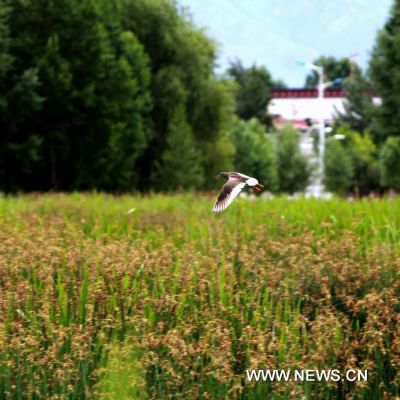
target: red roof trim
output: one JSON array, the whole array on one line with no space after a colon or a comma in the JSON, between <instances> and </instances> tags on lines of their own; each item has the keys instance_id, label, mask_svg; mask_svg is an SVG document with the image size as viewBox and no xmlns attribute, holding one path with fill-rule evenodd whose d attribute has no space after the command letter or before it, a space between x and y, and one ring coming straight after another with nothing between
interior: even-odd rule
<instances>
[{"instance_id":1,"label":"red roof trim","mask_svg":"<svg viewBox=\"0 0 400 400\"><path fill-rule=\"evenodd\" d=\"M318 97L318 90L311 88L298 88L294 89L276 89L272 90L272 98L314 98ZM346 93L344 89L331 88L327 88L324 92L324 97L337 97L341 98L342 97L346 97Z\"/></svg>"}]
</instances>

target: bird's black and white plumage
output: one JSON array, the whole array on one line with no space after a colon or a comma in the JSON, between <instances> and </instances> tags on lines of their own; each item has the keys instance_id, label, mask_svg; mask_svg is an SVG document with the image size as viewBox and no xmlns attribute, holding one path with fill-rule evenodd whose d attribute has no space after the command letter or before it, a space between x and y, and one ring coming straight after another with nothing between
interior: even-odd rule
<instances>
[{"instance_id":1,"label":"bird's black and white plumage","mask_svg":"<svg viewBox=\"0 0 400 400\"><path fill-rule=\"evenodd\" d=\"M227 181L221 189L220 193L214 205L213 210L215 212L220 212L227 208L239 194L243 188L247 185L254 188L256 190L260 191L260 187L264 187L263 185L259 184L257 179L248 176L237 172L221 172L215 177L218 179L226 177Z\"/></svg>"}]
</instances>

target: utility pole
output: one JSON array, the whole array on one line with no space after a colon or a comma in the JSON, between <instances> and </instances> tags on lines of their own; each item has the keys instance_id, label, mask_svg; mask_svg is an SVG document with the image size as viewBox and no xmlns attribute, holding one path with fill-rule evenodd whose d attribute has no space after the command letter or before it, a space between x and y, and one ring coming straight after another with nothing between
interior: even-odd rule
<instances>
[{"instance_id":1,"label":"utility pole","mask_svg":"<svg viewBox=\"0 0 400 400\"><path fill-rule=\"evenodd\" d=\"M318 168L316 180L315 185L315 191L314 193L317 198L322 197L324 190L323 186L324 176L324 166L325 140L325 131L324 108L324 92L327 87L338 84L344 79L342 78L337 78L332 81L328 82L324 82L324 70L322 66L316 65L311 63L307 63L303 61L297 61L297 63L317 72L318 76L318 89L319 117L319 121L318 125L319 131L318 160Z\"/></svg>"}]
</instances>

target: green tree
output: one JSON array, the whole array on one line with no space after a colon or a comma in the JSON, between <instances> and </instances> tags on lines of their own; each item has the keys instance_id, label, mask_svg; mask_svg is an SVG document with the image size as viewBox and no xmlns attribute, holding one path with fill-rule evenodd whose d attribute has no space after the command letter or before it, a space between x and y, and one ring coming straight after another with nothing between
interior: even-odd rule
<instances>
[{"instance_id":1,"label":"green tree","mask_svg":"<svg viewBox=\"0 0 400 400\"><path fill-rule=\"evenodd\" d=\"M400 137L389 137L381 148L379 160L379 165L381 180L381 184L384 186L397 191L400 191L400 173L399 175L400 167Z\"/></svg>"},{"instance_id":2,"label":"green tree","mask_svg":"<svg viewBox=\"0 0 400 400\"><path fill-rule=\"evenodd\" d=\"M151 181L148 177L156 175L164 153L168 145L169 130L178 106L185 110L184 117L193 134L195 147L200 151L203 168L206 174L215 174L216 160L224 160L222 164L229 164L229 156L221 145L226 137L230 116L231 96L226 84L214 77L213 70L216 58L216 44L206 36L202 30L194 26L190 18L184 11L180 10L172 0L122 0L123 6L121 13L124 27L137 35L149 56L153 79L151 89L154 107L148 122L153 132L152 139L141 161L142 188L148 187ZM209 148L213 148L213 158L209 156Z\"/></svg>"},{"instance_id":3,"label":"green tree","mask_svg":"<svg viewBox=\"0 0 400 400\"><path fill-rule=\"evenodd\" d=\"M218 169L230 169L234 147L227 142L233 107L232 83L218 78L213 73L216 56L216 46L172 0L68 0L34 1L16 0L0 3L0 117L5 140L0 146L0 188L7 190L92 189L118 191L136 188L147 189L153 184L151 177L157 176L159 165L164 164L166 150L171 148L171 126L177 126L177 112L180 116L180 134L191 130L190 141L199 156L202 174L214 175Z\"/></svg>"},{"instance_id":4,"label":"green tree","mask_svg":"<svg viewBox=\"0 0 400 400\"><path fill-rule=\"evenodd\" d=\"M8 2L2 1L0 4L0 79L1 77L0 83L4 81L5 78L10 70L12 66L13 59L10 53L9 54L10 38L9 33L8 20L10 9ZM0 104L4 107L4 100L2 95L2 100Z\"/></svg>"},{"instance_id":5,"label":"green tree","mask_svg":"<svg viewBox=\"0 0 400 400\"><path fill-rule=\"evenodd\" d=\"M373 50L370 62L370 72L374 87L382 101L382 103L377 111L376 118L372 131L375 142L381 144L390 136L400 136L400 115L398 111L400 106L400 60L398 56L400 48L400 0L395 0L390 15L383 28L379 33Z\"/></svg>"},{"instance_id":6,"label":"green tree","mask_svg":"<svg viewBox=\"0 0 400 400\"><path fill-rule=\"evenodd\" d=\"M271 191L276 191L278 186L275 156L271 142L262 124L254 118L247 121L237 119L232 128L230 136L233 143L236 149L234 160L234 169L247 175L256 177L260 182L265 184L266 188Z\"/></svg>"},{"instance_id":7,"label":"green tree","mask_svg":"<svg viewBox=\"0 0 400 400\"><path fill-rule=\"evenodd\" d=\"M373 91L372 84L363 73L361 69L358 66L354 65L350 76L344 80L343 86L347 93L347 97L344 106L344 112L339 113L336 123L339 124L345 124L351 128L351 129L361 133L370 128L376 107L373 102L372 95Z\"/></svg>"},{"instance_id":8,"label":"green tree","mask_svg":"<svg viewBox=\"0 0 400 400\"><path fill-rule=\"evenodd\" d=\"M11 191L18 189L18 183L26 184L32 171L40 160L41 139L36 132L30 132L30 136L25 133L29 130L29 122L31 117L41 109L42 99L38 94L39 83L37 73L37 69L30 66L23 68L17 66L15 58L11 53L13 41L10 35L9 18L12 9L9 2L1 1L0 6L0 120L1 132L0 155L0 190Z\"/></svg>"},{"instance_id":9,"label":"green tree","mask_svg":"<svg viewBox=\"0 0 400 400\"><path fill-rule=\"evenodd\" d=\"M233 164L233 158L236 150L234 145L230 139L229 132L222 136L215 142L205 142L202 144L203 156L202 155L203 163L203 169L205 178L203 184L204 189L208 190L216 188L217 184L212 178L216 175L217 172L224 171L231 171L234 169Z\"/></svg>"},{"instance_id":10,"label":"green tree","mask_svg":"<svg viewBox=\"0 0 400 400\"><path fill-rule=\"evenodd\" d=\"M27 189L85 189L96 188L110 190L129 190L136 184L135 162L147 144L147 134L143 121L150 104L148 88L150 77L147 58L137 38L130 32L124 31L121 27L117 0L108 2L87 0L56 0L47 2L15 0L12 4L9 19L10 35L13 39L10 45L15 73L20 74L32 65L37 73L37 93L43 100L40 110L30 117L27 126L17 132L27 140L38 137L40 141L40 165L35 167L26 182L18 181L18 185ZM9 163L7 170L13 167Z\"/></svg>"},{"instance_id":11,"label":"green tree","mask_svg":"<svg viewBox=\"0 0 400 400\"><path fill-rule=\"evenodd\" d=\"M379 177L377 157L377 149L368 132L361 134L348 126L343 124L334 130L335 133L344 137L344 139L340 141L342 146L344 147L351 160L352 170L352 176L349 188L359 194L367 194L370 192L379 188Z\"/></svg>"},{"instance_id":12,"label":"green tree","mask_svg":"<svg viewBox=\"0 0 400 400\"><path fill-rule=\"evenodd\" d=\"M155 171L154 181L160 189L167 191L181 189L188 189L199 188L202 184L204 179L201 163L201 154L196 148L191 126L187 123L185 113L183 108L180 104L176 109L170 123L167 139L167 145L162 155L161 161Z\"/></svg>"},{"instance_id":13,"label":"green tree","mask_svg":"<svg viewBox=\"0 0 400 400\"><path fill-rule=\"evenodd\" d=\"M202 117L197 120L193 130L198 133L197 138L197 142L202 154L202 161L204 173L206 178L204 181L204 188L207 189L214 187L215 182L210 178L215 176L216 171L228 171L232 169L233 161L233 156L235 151L234 146L230 140L229 133L232 122L233 110L233 98L231 81L225 80L217 80L213 78L209 82L203 93L199 106ZM207 131L207 135L202 133Z\"/></svg>"},{"instance_id":14,"label":"green tree","mask_svg":"<svg viewBox=\"0 0 400 400\"><path fill-rule=\"evenodd\" d=\"M324 68L324 75L325 81L332 81L337 78L345 78L349 76L351 72L351 68L347 58L342 58L338 59L334 57L330 56L321 56L314 60L313 64L321 66ZM317 71L310 71L306 77L305 84L306 87L314 87L318 85L319 77Z\"/></svg>"},{"instance_id":15,"label":"green tree","mask_svg":"<svg viewBox=\"0 0 400 400\"><path fill-rule=\"evenodd\" d=\"M303 191L306 187L308 185L311 173L311 168L306 157L301 153L299 143L299 134L295 129L290 126L287 126L276 133L275 151L276 157L279 188L279 192L287 192L292 194L296 192Z\"/></svg>"},{"instance_id":16,"label":"green tree","mask_svg":"<svg viewBox=\"0 0 400 400\"><path fill-rule=\"evenodd\" d=\"M258 67L254 65L246 69L238 59L230 64L227 72L235 81L237 85L235 107L235 112L238 117L245 120L256 118L267 127L270 127L272 123L271 116L267 114L267 108L268 104L271 99L271 90L275 85L269 73L264 66Z\"/></svg>"},{"instance_id":17,"label":"green tree","mask_svg":"<svg viewBox=\"0 0 400 400\"><path fill-rule=\"evenodd\" d=\"M346 191L350 190L353 176L353 166L350 152L340 141L330 138L327 142L324 155L324 185L328 191L336 192L343 195Z\"/></svg>"}]
</instances>

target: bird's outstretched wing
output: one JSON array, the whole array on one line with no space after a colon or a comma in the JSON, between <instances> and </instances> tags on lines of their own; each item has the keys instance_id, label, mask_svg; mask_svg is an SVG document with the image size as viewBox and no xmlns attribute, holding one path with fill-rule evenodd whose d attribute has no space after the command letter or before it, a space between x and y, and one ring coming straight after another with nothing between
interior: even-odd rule
<instances>
[{"instance_id":1,"label":"bird's outstretched wing","mask_svg":"<svg viewBox=\"0 0 400 400\"><path fill-rule=\"evenodd\" d=\"M220 212L227 208L233 201L238 195L244 187L245 187L246 183L240 180L231 177L225 184L221 189L220 193L214 205L213 210L215 212Z\"/></svg>"}]
</instances>

